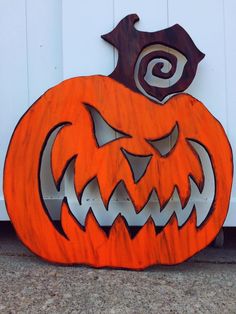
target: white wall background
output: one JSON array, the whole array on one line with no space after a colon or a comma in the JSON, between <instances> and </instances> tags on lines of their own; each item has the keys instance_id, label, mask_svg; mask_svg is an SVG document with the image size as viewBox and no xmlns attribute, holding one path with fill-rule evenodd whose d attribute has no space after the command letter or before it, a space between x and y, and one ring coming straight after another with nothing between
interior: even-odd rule
<instances>
[{"instance_id":1,"label":"white wall background","mask_svg":"<svg viewBox=\"0 0 236 314\"><path fill-rule=\"evenodd\" d=\"M183 26L193 39L196 46L207 55L200 64L194 81L187 91L203 102L207 107L224 126L231 142L234 154L236 157L236 93L235 89L236 57L236 44L235 40L236 22L236 0L230 0L134 0L102 0L96 1L88 0L84 1L74 0L0 0L0 157L0 179L2 187L2 176L4 160L10 137L17 122L29 106L46 90L64 79L75 76L95 74L110 74L115 66L116 52L112 47L99 37L110 31L126 14L137 13L140 19L136 27L141 30L152 31L162 29L177 23ZM230 210L225 225L236 225L236 185L234 182ZM0 219L7 219L4 203L2 189L0 193ZM54 198L53 192L48 190L48 198Z\"/></svg>"}]
</instances>

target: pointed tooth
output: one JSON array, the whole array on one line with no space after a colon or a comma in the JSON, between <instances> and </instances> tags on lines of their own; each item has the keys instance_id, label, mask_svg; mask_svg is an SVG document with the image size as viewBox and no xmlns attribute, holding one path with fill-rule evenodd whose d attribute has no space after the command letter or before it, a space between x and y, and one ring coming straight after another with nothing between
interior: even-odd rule
<instances>
[{"instance_id":1,"label":"pointed tooth","mask_svg":"<svg viewBox=\"0 0 236 314\"><path fill-rule=\"evenodd\" d=\"M156 214L157 214L156 208L157 203L159 205L158 197L157 196L156 191L157 190L153 189L149 196L149 198L145 206L142 210L142 211L135 215L138 217L140 225L144 226L146 222L150 219L154 220L156 218L155 215Z\"/></svg>"},{"instance_id":2,"label":"pointed tooth","mask_svg":"<svg viewBox=\"0 0 236 314\"><path fill-rule=\"evenodd\" d=\"M118 205L119 209L119 213L120 213L125 217L128 222L129 219L129 215L131 212L131 216L134 218L135 213L135 209L131 199L129 195L125 185L123 181L121 181L117 186L114 192L114 193L116 200L119 200L119 204Z\"/></svg>"},{"instance_id":3,"label":"pointed tooth","mask_svg":"<svg viewBox=\"0 0 236 314\"><path fill-rule=\"evenodd\" d=\"M155 243L156 233L156 229L154 220L150 217L141 229L137 234L135 239L136 241L140 241L140 249L142 249L142 251L146 251L146 249L150 243ZM143 245L143 249L142 247Z\"/></svg>"},{"instance_id":4,"label":"pointed tooth","mask_svg":"<svg viewBox=\"0 0 236 314\"><path fill-rule=\"evenodd\" d=\"M104 225L107 226L112 225L116 216L115 212L112 210L110 210L110 211L106 209L101 199L99 202L97 201L93 209L93 212L97 219L100 225Z\"/></svg>"},{"instance_id":5,"label":"pointed tooth","mask_svg":"<svg viewBox=\"0 0 236 314\"><path fill-rule=\"evenodd\" d=\"M107 214L108 214L110 219L108 220L110 220L109 224L111 227L117 217L120 213L117 209L116 204L117 203L115 194L113 193L111 197L107 206Z\"/></svg>"},{"instance_id":6,"label":"pointed tooth","mask_svg":"<svg viewBox=\"0 0 236 314\"><path fill-rule=\"evenodd\" d=\"M175 203L175 212L179 227L183 226L185 223L189 218L191 214L193 206L193 204L191 200L191 195L185 207L182 207L182 206L178 192L178 191L176 188L174 197Z\"/></svg>"},{"instance_id":7,"label":"pointed tooth","mask_svg":"<svg viewBox=\"0 0 236 314\"><path fill-rule=\"evenodd\" d=\"M180 188L177 185L176 187L178 194L179 199L181 204L182 209L184 209L186 206L191 196L191 188L190 183L188 177L187 177L185 182L184 183Z\"/></svg>"},{"instance_id":8,"label":"pointed tooth","mask_svg":"<svg viewBox=\"0 0 236 314\"><path fill-rule=\"evenodd\" d=\"M94 221L99 228L99 224L95 216L91 207L90 207L87 214L85 222L85 229L86 227L89 223L90 220Z\"/></svg>"},{"instance_id":9,"label":"pointed tooth","mask_svg":"<svg viewBox=\"0 0 236 314\"><path fill-rule=\"evenodd\" d=\"M165 195L165 197L163 197L159 194L161 193L158 194L157 192L157 196L159 201L160 207L160 211L163 211L171 199L172 196L174 192L174 188L169 194L170 195Z\"/></svg>"},{"instance_id":10,"label":"pointed tooth","mask_svg":"<svg viewBox=\"0 0 236 314\"><path fill-rule=\"evenodd\" d=\"M187 205L191 196L191 194L187 195L184 199L182 196L182 199L180 195L179 197L180 203L181 204L181 208L184 209Z\"/></svg>"},{"instance_id":11,"label":"pointed tooth","mask_svg":"<svg viewBox=\"0 0 236 314\"><path fill-rule=\"evenodd\" d=\"M74 184L67 184L66 189L66 194L69 196L67 197L70 210L79 223L83 226L85 225L85 221L87 214L89 210L89 204L83 201L82 203L79 203L74 186Z\"/></svg>"},{"instance_id":12,"label":"pointed tooth","mask_svg":"<svg viewBox=\"0 0 236 314\"><path fill-rule=\"evenodd\" d=\"M167 224L174 212L173 203L173 201L171 197L170 197L169 201L166 203L165 207L161 208L157 206L157 209L155 213L156 213L157 217L155 220L156 220L156 225L158 226L162 226ZM154 215L151 216L154 217Z\"/></svg>"},{"instance_id":13,"label":"pointed tooth","mask_svg":"<svg viewBox=\"0 0 236 314\"><path fill-rule=\"evenodd\" d=\"M157 226L158 222L158 216L160 213L160 205L157 193L155 189L153 189L151 193L149 201L147 205L149 210L149 215L148 220L150 217L154 221Z\"/></svg>"},{"instance_id":14,"label":"pointed tooth","mask_svg":"<svg viewBox=\"0 0 236 314\"><path fill-rule=\"evenodd\" d=\"M113 237L117 240L119 239L122 240L125 238L129 238L130 241L130 236L127 224L125 220L120 213L114 221L111 228L110 233L110 238L114 238Z\"/></svg>"},{"instance_id":15,"label":"pointed tooth","mask_svg":"<svg viewBox=\"0 0 236 314\"><path fill-rule=\"evenodd\" d=\"M201 193L201 192L198 186L192 176L189 176L189 182L191 190L191 195L192 199L193 197L195 198L196 196L199 197Z\"/></svg>"},{"instance_id":16,"label":"pointed tooth","mask_svg":"<svg viewBox=\"0 0 236 314\"><path fill-rule=\"evenodd\" d=\"M71 212L79 223L83 226L84 226L87 213L89 209L88 205L87 204L81 205L77 196L74 183L74 175L70 174L70 168L68 168L68 175L66 176L65 185L65 194L67 197L68 204Z\"/></svg>"},{"instance_id":17,"label":"pointed tooth","mask_svg":"<svg viewBox=\"0 0 236 314\"><path fill-rule=\"evenodd\" d=\"M149 219L150 218L152 218L156 226L162 226L162 217L160 205L158 197L156 190L153 190L151 197L152 201L152 207L150 202L149 205L151 207L151 211Z\"/></svg>"},{"instance_id":18,"label":"pointed tooth","mask_svg":"<svg viewBox=\"0 0 236 314\"><path fill-rule=\"evenodd\" d=\"M210 210L211 206L209 203L212 204L213 199L207 200L204 197L204 191L200 192L198 186L192 178L189 178L190 184L191 184L191 188L192 194L191 192L191 197L194 203L194 207L196 212L197 226L198 227L201 225L206 218Z\"/></svg>"},{"instance_id":19,"label":"pointed tooth","mask_svg":"<svg viewBox=\"0 0 236 314\"><path fill-rule=\"evenodd\" d=\"M130 225L139 226L143 226L149 218L151 214L150 205L151 204L147 204L143 209L143 210L138 213L136 213L135 209L132 210L132 214L134 218L135 219L130 220L129 226Z\"/></svg>"},{"instance_id":20,"label":"pointed tooth","mask_svg":"<svg viewBox=\"0 0 236 314\"><path fill-rule=\"evenodd\" d=\"M134 208L130 202L124 202L124 204L117 204L115 210L118 217L119 213L126 221L129 226L136 225L134 226L139 225L138 221L138 217L137 216Z\"/></svg>"},{"instance_id":21,"label":"pointed tooth","mask_svg":"<svg viewBox=\"0 0 236 314\"><path fill-rule=\"evenodd\" d=\"M121 203L117 201L119 198L120 193L123 193L123 195L121 196L125 197L126 203L127 201L127 197L129 196L124 194L126 191L124 187L124 185L122 181L120 181L116 186L111 195L108 203L107 208L109 215L112 216L111 226L118 217L123 215L124 216L126 215L126 211L125 210L121 205Z\"/></svg>"},{"instance_id":22,"label":"pointed tooth","mask_svg":"<svg viewBox=\"0 0 236 314\"><path fill-rule=\"evenodd\" d=\"M189 177L189 181L191 190L191 195L192 193L192 191L200 195L202 193L204 186L203 184L203 186L198 184L194 177L190 175Z\"/></svg>"},{"instance_id":23,"label":"pointed tooth","mask_svg":"<svg viewBox=\"0 0 236 314\"><path fill-rule=\"evenodd\" d=\"M194 178L193 179L193 180L195 183L200 193L202 193L204 188L205 182L205 180L204 175L202 180L198 180Z\"/></svg>"},{"instance_id":24,"label":"pointed tooth","mask_svg":"<svg viewBox=\"0 0 236 314\"><path fill-rule=\"evenodd\" d=\"M147 227L148 225L151 226L152 229L155 229L155 225L154 221L152 217L149 217L145 224Z\"/></svg>"},{"instance_id":25,"label":"pointed tooth","mask_svg":"<svg viewBox=\"0 0 236 314\"><path fill-rule=\"evenodd\" d=\"M69 203L68 205L68 201L65 197L64 199L61 208L61 224L62 228L68 239L72 239L77 237L78 233L83 233L84 231L84 227L78 223L77 219L74 217L70 210Z\"/></svg>"},{"instance_id":26,"label":"pointed tooth","mask_svg":"<svg viewBox=\"0 0 236 314\"><path fill-rule=\"evenodd\" d=\"M152 188L142 183L141 182L139 186L135 185L134 184L129 182L125 182L124 187L125 185L126 192L128 196L128 199L132 202L135 209L135 211L137 214L144 208L148 201L152 190Z\"/></svg>"},{"instance_id":27,"label":"pointed tooth","mask_svg":"<svg viewBox=\"0 0 236 314\"><path fill-rule=\"evenodd\" d=\"M112 203L116 201L116 197L115 192L116 188L111 195L108 202L107 207L108 212L109 210L109 209Z\"/></svg>"},{"instance_id":28,"label":"pointed tooth","mask_svg":"<svg viewBox=\"0 0 236 314\"><path fill-rule=\"evenodd\" d=\"M142 211L145 205L146 204L140 204L138 203L134 206L136 214L140 214ZM130 199L132 203L133 205L133 200L131 199Z\"/></svg>"},{"instance_id":29,"label":"pointed tooth","mask_svg":"<svg viewBox=\"0 0 236 314\"><path fill-rule=\"evenodd\" d=\"M129 201L125 209L125 210L122 211L122 213L126 220L129 225L136 226L143 226L146 222L150 215L150 199L152 194L151 192L147 200L144 205L140 210L136 208L131 197L130 198L125 185L124 186L127 196L129 199Z\"/></svg>"},{"instance_id":30,"label":"pointed tooth","mask_svg":"<svg viewBox=\"0 0 236 314\"><path fill-rule=\"evenodd\" d=\"M115 218L113 211L108 212L108 209L105 207L101 196L97 178L94 178L86 188L82 196L82 204L87 204L92 205L92 208L93 214L96 218L99 225L111 225L113 222Z\"/></svg>"},{"instance_id":31,"label":"pointed tooth","mask_svg":"<svg viewBox=\"0 0 236 314\"><path fill-rule=\"evenodd\" d=\"M81 205L82 201L82 200L84 193L85 190L88 190L88 187L91 182L93 179L93 178L89 180L85 180L84 178L84 180L78 179L79 176L74 175L74 182L75 190L78 200Z\"/></svg>"},{"instance_id":32,"label":"pointed tooth","mask_svg":"<svg viewBox=\"0 0 236 314\"><path fill-rule=\"evenodd\" d=\"M95 199L99 199L100 195L100 193L97 179L96 177L94 178L88 182L81 194L80 196L81 202L82 205L84 202L93 201Z\"/></svg>"},{"instance_id":33,"label":"pointed tooth","mask_svg":"<svg viewBox=\"0 0 236 314\"><path fill-rule=\"evenodd\" d=\"M117 201L118 200L123 200L125 201L130 200L130 196L129 195L126 187L123 181L120 181L116 186L113 192L113 194Z\"/></svg>"},{"instance_id":34,"label":"pointed tooth","mask_svg":"<svg viewBox=\"0 0 236 314\"><path fill-rule=\"evenodd\" d=\"M139 216L137 215L133 204L132 201L129 196L125 186L123 182L120 182L117 186L112 196L112 198L108 206L109 212L111 212L117 216L113 218L116 218L119 214L123 216L129 226L132 225L139 225L138 220ZM112 201L114 197L114 202L112 202ZM118 200L120 201L118 203L117 199ZM112 211L111 209L112 206Z\"/></svg>"},{"instance_id":35,"label":"pointed tooth","mask_svg":"<svg viewBox=\"0 0 236 314\"><path fill-rule=\"evenodd\" d=\"M158 202L159 204L159 201L156 189L153 189L150 195L149 201L154 202Z\"/></svg>"},{"instance_id":36,"label":"pointed tooth","mask_svg":"<svg viewBox=\"0 0 236 314\"><path fill-rule=\"evenodd\" d=\"M104 231L100 226L92 210L90 209L88 213L86 218L85 225L86 235L88 239L93 239L89 245L94 245L95 249L94 251L96 252L96 248L97 248L104 244L107 239L106 233ZM99 243L99 246L96 244Z\"/></svg>"},{"instance_id":37,"label":"pointed tooth","mask_svg":"<svg viewBox=\"0 0 236 314\"><path fill-rule=\"evenodd\" d=\"M171 196L164 208L159 208L155 211L155 215L152 215L156 224L156 226L162 226L167 224L171 220L173 216L175 216L179 226L183 225L188 218L191 212L191 209L186 208L186 210L182 209L182 205L180 199L177 187L175 187Z\"/></svg>"},{"instance_id":38,"label":"pointed tooth","mask_svg":"<svg viewBox=\"0 0 236 314\"><path fill-rule=\"evenodd\" d=\"M104 180L105 179L100 177L102 176L98 176L98 184L101 197L102 200L105 207L106 208L108 208L108 205L111 197L113 196L114 192L119 184L119 182L113 182L115 183L109 182L109 184Z\"/></svg>"},{"instance_id":39,"label":"pointed tooth","mask_svg":"<svg viewBox=\"0 0 236 314\"><path fill-rule=\"evenodd\" d=\"M108 214L106 209L104 206L101 198L97 180L95 177L94 179L90 180L88 184L86 185L82 194L81 197L80 203L78 202L75 190L68 193L70 196L68 199L71 211L78 221L83 225L85 225L85 221L87 217L89 209L90 211L92 210L95 217L100 225L103 221L108 224L113 221L111 221L111 217L108 217Z\"/></svg>"}]
</instances>

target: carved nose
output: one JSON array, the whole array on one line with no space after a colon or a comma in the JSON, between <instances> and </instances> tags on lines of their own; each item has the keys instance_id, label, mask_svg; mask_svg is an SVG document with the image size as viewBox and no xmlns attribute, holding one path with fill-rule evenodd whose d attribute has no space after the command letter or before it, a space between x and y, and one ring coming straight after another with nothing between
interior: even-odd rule
<instances>
[{"instance_id":1,"label":"carved nose","mask_svg":"<svg viewBox=\"0 0 236 314\"><path fill-rule=\"evenodd\" d=\"M133 154L129 152L123 148L121 148L121 150L127 161L129 165L130 166L134 181L136 183L143 177L146 171L152 157L152 155L139 155Z\"/></svg>"}]
</instances>

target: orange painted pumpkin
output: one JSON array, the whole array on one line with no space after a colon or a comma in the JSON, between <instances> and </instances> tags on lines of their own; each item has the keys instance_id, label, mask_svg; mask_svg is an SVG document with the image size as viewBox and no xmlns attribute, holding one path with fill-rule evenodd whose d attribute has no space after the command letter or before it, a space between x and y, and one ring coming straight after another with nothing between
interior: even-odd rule
<instances>
[{"instance_id":1,"label":"orange painted pumpkin","mask_svg":"<svg viewBox=\"0 0 236 314\"><path fill-rule=\"evenodd\" d=\"M232 180L232 156L230 146L222 126L199 101L187 94L181 94L173 97L161 106L134 92L109 77L93 76L67 80L46 92L27 112L17 125L8 149L4 172L4 191L8 213L19 237L28 248L36 254L49 261L65 264L87 264L98 268L104 266L142 269L154 264L174 264L182 262L209 244L215 237L221 228L226 217L229 203ZM92 210L88 212L84 228L80 225L71 212L65 198L61 210L62 234L56 229L48 215L42 196L39 176L44 149L51 134L57 127L59 130L52 147L51 164L53 176L58 187L69 161L74 157L74 182L77 195L81 196L84 189L92 179L96 177L102 199L106 207L113 192L122 181L134 205L137 215L142 212L152 193L156 193L160 201L160 214L172 196L175 189L178 193L182 208L186 207L190 199L194 183L201 191L206 183L206 175L199 151L200 148L209 158L214 178L214 192L210 211L199 224L196 206L192 205L188 220L179 227L176 213L171 216L161 231L156 232L154 214L142 227L134 237L130 237L129 228L124 218L120 215L115 219L108 236L96 220ZM123 136L103 145L98 144L90 108L95 109L104 120L114 129L120 132ZM178 134L175 144L167 154L162 154L155 146L155 142L171 134L175 128ZM148 160L145 170L139 177L135 177L128 156L146 156Z\"/></svg>"}]
</instances>

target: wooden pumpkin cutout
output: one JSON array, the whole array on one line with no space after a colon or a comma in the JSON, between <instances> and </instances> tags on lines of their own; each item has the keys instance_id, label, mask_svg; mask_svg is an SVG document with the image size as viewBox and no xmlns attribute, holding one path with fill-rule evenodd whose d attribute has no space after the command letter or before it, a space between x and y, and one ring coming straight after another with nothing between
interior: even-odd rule
<instances>
[{"instance_id":1,"label":"wooden pumpkin cutout","mask_svg":"<svg viewBox=\"0 0 236 314\"><path fill-rule=\"evenodd\" d=\"M215 238L223 224L227 214L232 182L232 153L227 137L221 125L201 103L190 95L182 94L174 96L161 105L140 94L135 86L125 86L126 78L117 69L110 77L100 76L79 77L67 80L49 90L37 101L30 108L18 123L11 140L7 154L4 172L4 191L7 209L12 222L21 240L31 251L48 261L65 264L84 264L96 267L118 267L134 269L141 269L156 264L176 264L184 261L205 247ZM61 207L61 231L56 228L50 217L42 195L40 176L43 154L53 132L56 136L51 149L51 170L58 191L69 164L74 164L74 187L78 203L82 203L84 190L91 184L96 184L107 215L113 215L109 232L105 232L96 215L96 210L92 208L88 209L84 223L75 219L66 196ZM110 200L121 184L132 202L134 210L132 214L134 220L145 214L147 219L135 235L131 236L128 214L114 215ZM119 134L116 139L101 143L96 134L96 124L92 114L93 110L105 123ZM207 181L210 175L212 182L211 205L201 217L201 206L195 204L192 194L194 189L199 195L207 189ZM178 27L167 31L175 34L173 44L168 34L168 46L179 48L183 52L192 50L188 47L183 48L178 40ZM165 138L169 138L175 133L176 135L174 143L167 152L162 153L157 144ZM196 64L189 80L189 65L183 82L170 89L170 94L190 84L195 74ZM128 16L121 23L123 28L128 34L133 30L134 16ZM161 231L157 227L159 218L168 210L170 214ZM132 166L134 161L145 160L145 165L137 175ZM163 44L167 34L165 30L156 33ZM177 196L179 204L177 209L171 207L173 195ZM157 93L157 98L163 98L167 93L167 89ZM195 50L198 62L204 55ZM158 200L153 207L150 201L154 196ZM140 38L144 40L149 33L142 33ZM143 44L137 43L135 47L143 48ZM181 28L185 38L189 38L185 31ZM156 90L148 90L152 97ZM116 43L122 37L115 35ZM136 62L140 51L135 52ZM187 220L181 218L187 213ZM106 37L112 42L111 35ZM158 40L154 38L151 44Z\"/></svg>"}]
</instances>

